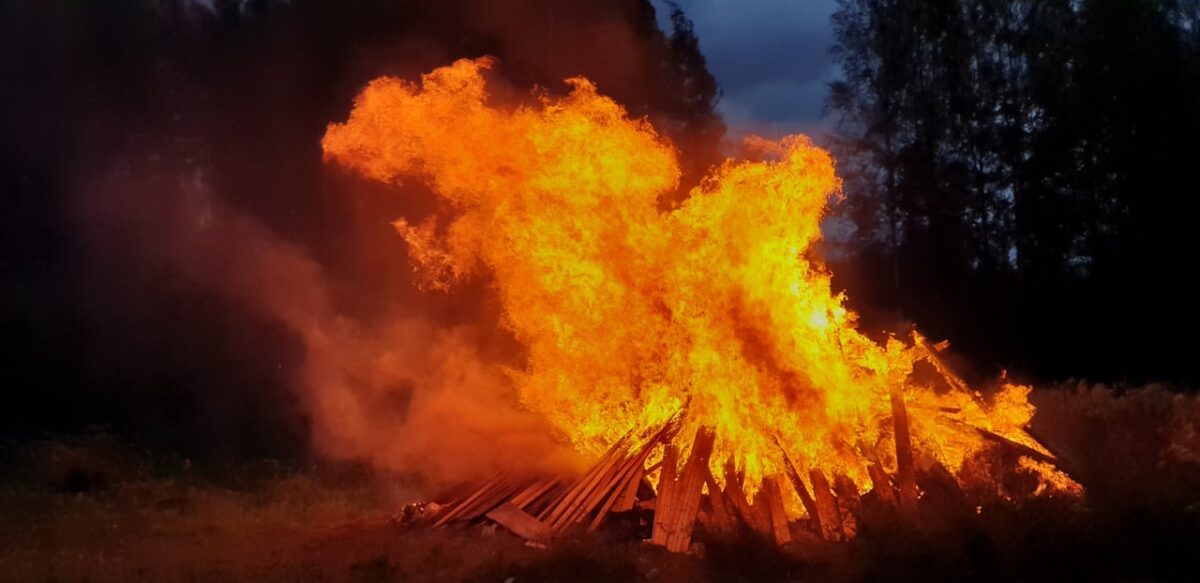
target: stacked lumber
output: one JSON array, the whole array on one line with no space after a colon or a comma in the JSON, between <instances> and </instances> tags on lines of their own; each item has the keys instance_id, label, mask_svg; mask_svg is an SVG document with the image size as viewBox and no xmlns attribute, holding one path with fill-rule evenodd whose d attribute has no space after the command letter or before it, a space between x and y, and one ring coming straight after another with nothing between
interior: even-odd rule
<instances>
[{"instance_id":1,"label":"stacked lumber","mask_svg":"<svg viewBox=\"0 0 1200 583\"><path fill-rule=\"evenodd\" d=\"M591 531L596 530L610 513L630 511L640 503L654 510L650 543L662 546L672 552L687 552L691 546L694 527L698 520L711 530L728 532L742 524L783 546L792 540L791 524L784 501L784 476L769 476L751 500L747 497L743 474L730 465L726 468L724 489L710 472L710 461L716 436L705 428L696 433L686 463L679 465L680 450L669 441L675 427L666 425L640 441L625 435L591 469L573 481L550 477L519 479L505 471L479 483L461 485L437 498L440 507L432 519L432 528L487 519L530 541L546 541L579 523ZM788 478L804 505L820 537L833 542L846 539L837 500L823 473L811 471L812 493L789 461ZM637 494L647 475L661 469L654 499L639 501ZM647 468L645 463L658 446L664 451L662 461ZM702 514L703 501L707 501L708 510Z\"/></svg>"},{"instance_id":2,"label":"stacked lumber","mask_svg":"<svg viewBox=\"0 0 1200 583\"><path fill-rule=\"evenodd\" d=\"M676 441L677 419L641 434L629 433L615 443L586 473L572 480L560 477L522 477L504 471L484 481L460 485L434 499L432 516L427 517L433 528L489 520L530 541L546 541L577 525L593 532L611 515L640 508L653 510L649 542L673 552L689 552L697 522L709 532L731 532L742 526L781 546L793 541L798 527L825 541L838 542L855 538L862 503L858 486L843 473L799 466L780 448L785 472L766 477L756 492L748 489L744 474L727 459L722 486L710 469L716 434L706 427L696 431L684 461ZM875 445L859 443L854 447L872 483L874 498L908 516L914 511L919 497L907 408L903 393L897 389L890 394L896 466L894 474L884 468ZM1055 457L982 428L978 428L953 418L954 411L945 411L937 419L944 424L977 433L1009 451L1041 461L1057 462ZM807 515L807 521L793 520L786 508L793 491ZM661 451L661 461L646 467L653 454ZM657 493L650 485L657 471Z\"/></svg>"},{"instance_id":3,"label":"stacked lumber","mask_svg":"<svg viewBox=\"0 0 1200 583\"><path fill-rule=\"evenodd\" d=\"M609 513L632 510L637 500L636 495L646 473L645 464L651 454L671 433L674 425L666 424L647 437L639 440L628 434L616 443L591 469L574 481L551 477L516 479L507 472L502 472L485 481L465 487L459 487L446 494L438 512L433 518L432 527L438 528L455 523L467 523L486 518L527 539L544 541L574 525L586 522L589 530L597 529Z\"/></svg>"}]
</instances>

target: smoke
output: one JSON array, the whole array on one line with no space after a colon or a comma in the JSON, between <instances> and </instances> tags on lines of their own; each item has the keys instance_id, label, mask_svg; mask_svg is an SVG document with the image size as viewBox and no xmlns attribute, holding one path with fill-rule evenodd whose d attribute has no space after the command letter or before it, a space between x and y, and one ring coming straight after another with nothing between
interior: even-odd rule
<instances>
[{"instance_id":1,"label":"smoke","mask_svg":"<svg viewBox=\"0 0 1200 583\"><path fill-rule=\"evenodd\" d=\"M410 78L461 57L498 56L497 80L523 95L534 85L558 92L565 76L586 75L638 116L646 116L671 136L687 161L715 158L722 127L711 109L716 89L698 54L681 55L657 25L651 3L641 0L453 2L403 1L198 3L148 0L107 7L67 2L0 3L0 109L13 118L0 125L0 184L11 196L2 219L4 298L0 318L15 350L4 355L14 398L0 415L6 437L26 437L48 431L72 432L99 422L128 437L215 464L250 457L364 459L381 469L448 481L509 466L574 464L542 421L516 403L507 371L522 364L523 348L496 325L498 309L482 280L446 293L422 293L414 284L403 241L390 225L397 218L418 222L436 212L436 198L414 185L399 193L324 165L319 146L327 123L346 117L354 96L368 80L384 74Z\"/></svg>"},{"instance_id":2,"label":"smoke","mask_svg":"<svg viewBox=\"0 0 1200 583\"><path fill-rule=\"evenodd\" d=\"M142 280L134 285L153 285L152 273L169 273L221 298L239 310L279 323L301 345L303 354L287 384L299 400L295 403L308 418L314 446L319 453L334 458L367 460L381 470L418 474L435 481L457 480L516 466L540 467L571 462L540 418L521 409L499 361L486 354L488 338L476 325L450 325L425 317L381 313L363 320L338 311L326 273L301 247L280 238L257 221L221 201L200 170L180 171L176 184L142 183L137 172L115 171L73 202L73 216L96 275L115 272ZM103 298L94 312L137 311L124 303L133 298L123 294ZM228 345L208 347L217 352L246 348ZM263 352L252 349L247 358L262 358ZM138 266L137 273L121 269L121 264ZM211 397L225 398L214 386Z\"/></svg>"}]
</instances>

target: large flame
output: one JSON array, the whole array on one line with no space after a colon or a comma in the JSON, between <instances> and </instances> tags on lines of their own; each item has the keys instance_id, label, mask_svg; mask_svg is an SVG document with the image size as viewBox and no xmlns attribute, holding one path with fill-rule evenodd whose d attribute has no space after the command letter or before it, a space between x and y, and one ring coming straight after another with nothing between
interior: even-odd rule
<instances>
[{"instance_id":1,"label":"large flame","mask_svg":"<svg viewBox=\"0 0 1200 583\"><path fill-rule=\"evenodd\" d=\"M634 119L584 78L567 79L571 92L562 98L537 93L535 105L503 109L490 104L483 72L491 60L462 60L424 76L419 86L394 78L377 78L360 94L348 122L330 126L322 144L328 157L371 178L389 182L412 178L426 181L446 204L440 218L417 224L396 222L425 285L443 289L476 274L489 276L503 305L503 322L528 350L527 361L510 372L524 404L545 416L583 452L600 453L632 429L654 427L678 415L677 443L685 454L698 428L712 428L717 438L711 463L716 475L730 460L745 472L750 487L783 470L785 455L807 467L847 476L864 490L871 485L863 454L894 467L892 392L907 402L914 446L923 461L940 463L957 477L968 459L993 444L978 429L1045 453L1023 430L1034 412L1024 386L1006 385L988 402L935 362L932 349L918 336L879 344L857 331L856 316L832 290L829 271L810 257L829 198L840 190L831 156L802 136L752 141L762 161L725 161L675 210L660 211L660 198L677 187L679 170L674 149L647 121ZM940 382L918 382L911 373L922 359L940 368ZM1049 477L1058 471L1045 464L1024 464Z\"/></svg>"}]
</instances>

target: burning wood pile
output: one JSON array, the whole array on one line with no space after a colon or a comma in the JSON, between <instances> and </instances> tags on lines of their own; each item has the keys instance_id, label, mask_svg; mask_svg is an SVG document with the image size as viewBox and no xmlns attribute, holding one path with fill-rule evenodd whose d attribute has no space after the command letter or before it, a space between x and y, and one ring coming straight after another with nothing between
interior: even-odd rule
<instances>
[{"instance_id":1,"label":"burning wood pile","mask_svg":"<svg viewBox=\"0 0 1200 583\"><path fill-rule=\"evenodd\" d=\"M499 325L526 349L521 361L504 368L521 406L542 416L574 449L598 462L578 478L503 474L442 496L432 526L490 519L529 539L542 540L580 524L595 530L616 511L653 511L651 540L673 551L688 550L696 520L717 531L741 523L783 544L792 538L795 519L807 516L815 534L831 542L854 536L859 496L868 492L908 513L918 499L917 471L938 468L960 485L995 483L996 468L980 470L979 460L1001 448L1011 469L1035 476L1039 491L1078 491L1047 449L1025 430L1035 410L1026 398L1031 387L1001 381L986 397L951 372L924 337L873 339L857 329L857 316L832 289L831 275L813 251L830 199L840 191L832 157L802 136L746 140L746 160L727 160L675 207L664 211L661 201L679 185L676 149L645 120L632 119L584 78L570 79L566 96L535 92L530 103L503 106L492 102L485 78L491 59L462 60L424 76L419 86L394 78L378 78L362 92L347 122L330 126L322 143L327 158L376 181L424 181L438 198L439 211L419 223L395 222L422 286L444 291L473 276L487 277L501 309Z\"/></svg>"},{"instance_id":2,"label":"burning wood pile","mask_svg":"<svg viewBox=\"0 0 1200 583\"><path fill-rule=\"evenodd\" d=\"M838 542L854 538L862 505L860 488L843 472L829 476L817 467L805 472L784 455L783 475L767 476L754 494L749 494L744 474L731 463L725 465L719 482L711 468L715 434L704 427L695 433L687 460L680 464L680 448L672 443L680 425L675 419L645 435L625 434L589 470L576 478L519 476L504 472L480 483L463 483L435 498L434 510L417 521L433 528L489 520L532 542L544 542L573 528L598 529L610 514L642 510L652 512L650 542L673 552L690 551L694 526L698 521L711 532L726 533L745 526L781 546L793 541L794 533L803 528L823 541ZM893 473L884 468L877 453L864 446L859 452L872 484L868 493L905 515L912 515L919 498L905 403L901 394L891 399L897 467ZM961 430L974 432L1010 453L1040 463L1053 464L1058 461L1043 448L1026 446L984 429L962 425ZM803 507L806 523L801 525L788 513L785 495L788 485ZM946 371L935 355L929 354L940 370ZM660 460L648 463L657 449Z\"/></svg>"}]
</instances>

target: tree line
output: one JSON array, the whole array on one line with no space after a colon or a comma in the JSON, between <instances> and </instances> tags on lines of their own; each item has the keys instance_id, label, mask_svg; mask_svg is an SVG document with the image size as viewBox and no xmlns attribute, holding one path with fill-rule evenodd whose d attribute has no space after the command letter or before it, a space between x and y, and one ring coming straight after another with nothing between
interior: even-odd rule
<instances>
[{"instance_id":1,"label":"tree line","mask_svg":"<svg viewBox=\"0 0 1200 583\"><path fill-rule=\"evenodd\" d=\"M1200 207L1200 1L1186 0L840 0L833 21L842 79L831 84L828 106L839 124L830 139L845 179L844 217L855 228L839 241L845 269L841 280L870 319L910 318L934 336L949 338L987 373L1004 366L1036 379L1084 378L1107 381L1167 380L1194 384L1199 379L1194 336L1200 330L1194 277L1200 264L1200 229L1195 225Z\"/></svg>"}]
</instances>

